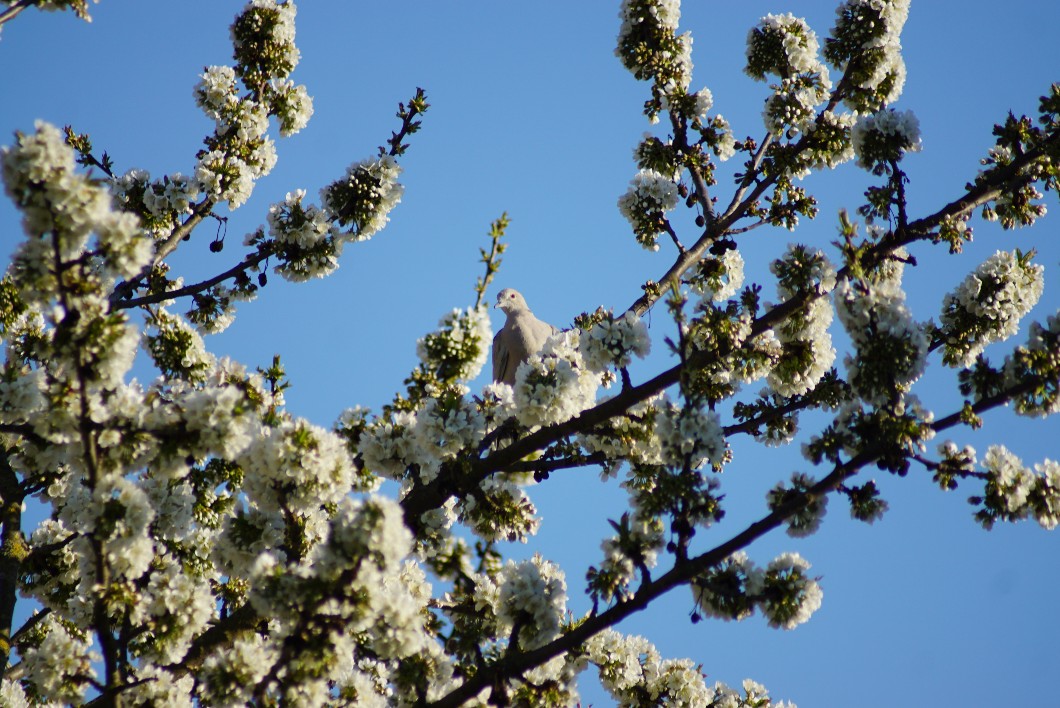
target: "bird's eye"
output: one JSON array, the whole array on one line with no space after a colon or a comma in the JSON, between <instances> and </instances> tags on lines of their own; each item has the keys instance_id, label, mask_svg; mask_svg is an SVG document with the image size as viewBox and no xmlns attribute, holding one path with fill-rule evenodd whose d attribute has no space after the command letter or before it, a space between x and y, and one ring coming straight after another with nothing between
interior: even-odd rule
<instances>
[{"instance_id":1,"label":"bird's eye","mask_svg":"<svg viewBox=\"0 0 1060 708\"><path fill-rule=\"evenodd\" d=\"M515 295L514 294L510 294L509 297L510 298L514 299Z\"/></svg>"}]
</instances>

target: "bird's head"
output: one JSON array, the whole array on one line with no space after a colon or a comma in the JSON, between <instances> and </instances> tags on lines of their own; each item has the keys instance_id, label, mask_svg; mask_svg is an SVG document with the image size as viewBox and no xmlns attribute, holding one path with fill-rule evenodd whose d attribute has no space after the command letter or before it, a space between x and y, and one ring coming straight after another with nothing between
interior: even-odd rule
<instances>
[{"instance_id":1,"label":"bird's head","mask_svg":"<svg viewBox=\"0 0 1060 708\"><path fill-rule=\"evenodd\" d=\"M496 303L494 309L500 309L506 313L510 313L529 309L523 296L516 290L509 288L505 288L498 293Z\"/></svg>"}]
</instances>

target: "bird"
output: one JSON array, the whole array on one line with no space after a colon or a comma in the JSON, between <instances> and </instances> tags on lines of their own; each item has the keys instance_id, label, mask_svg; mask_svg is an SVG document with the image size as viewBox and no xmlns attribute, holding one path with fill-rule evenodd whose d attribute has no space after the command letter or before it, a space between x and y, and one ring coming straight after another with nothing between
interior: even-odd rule
<instances>
[{"instance_id":1,"label":"bird","mask_svg":"<svg viewBox=\"0 0 1060 708\"><path fill-rule=\"evenodd\" d=\"M522 294L512 288L506 288L499 291L494 308L502 310L506 316L505 324L495 335L492 348L493 381L514 385L518 366L541 350L547 339L558 331L555 327L536 318L530 310Z\"/></svg>"}]
</instances>

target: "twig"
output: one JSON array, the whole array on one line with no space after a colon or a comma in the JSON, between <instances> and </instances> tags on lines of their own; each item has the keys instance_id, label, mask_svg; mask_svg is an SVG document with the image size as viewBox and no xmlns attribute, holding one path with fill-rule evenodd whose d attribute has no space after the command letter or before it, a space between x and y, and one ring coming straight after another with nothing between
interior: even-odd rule
<instances>
[{"instance_id":1,"label":"twig","mask_svg":"<svg viewBox=\"0 0 1060 708\"><path fill-rule=\"evenodd\" d=\"M7 9L0 13L0 25L2 25L15 17L28 7L34 4L34 0L19 0Z\"/></svg>"},{"instance_id":2,"label":"twig","mask_svg":"<svg viewBox=\"0 0 1060 708\"><path fill-rule=\"evenodd\" d=\"M169 300L197 294L257 265L268 258L271 254L266 248L246 257L243 261L224 272L207 280L175 290L147 295L137 298L121 301L113 304L114 309L124 309L159 303Z\"/></svg>"}]
</instances>

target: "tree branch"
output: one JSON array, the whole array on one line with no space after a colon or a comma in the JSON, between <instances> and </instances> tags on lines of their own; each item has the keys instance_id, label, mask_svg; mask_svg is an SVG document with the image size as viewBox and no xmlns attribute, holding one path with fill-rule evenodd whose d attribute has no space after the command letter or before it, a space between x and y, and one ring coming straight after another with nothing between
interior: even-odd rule
<instances>
[{"instance_id":1,"label":"tree branch","mask_svg":"<svg viewBox=\"0 0 1060 708\"><path fill-rule=\"evenodd\" d=\"M480 671L440 700L426 704L432 708L446 708L462 705L487 687L496 686L583 644L594 635L614 625L633 614L647 608L650 603L671 590L688 583L696 577L780 526L789 518L803 509L813 500L834 492L847 480L878 458L885 450L885 444L876 443L844 463L837 464L830 473L801 495L794 495L770 513L721 544L702 554L677 564L669 571L655 580L645 582L629 600L616 604L599 614L593 614L568 632L550 643L533 650L509 653L492 665ZM973 405L978 414L1002 404L1030 387L1025 381L1004 393ZM956 413L929 425L936 433L960 424L960 414Z\"/></svg>"},{"instance_id":2,"label":"tree branch","mask_svg":"<svg viewBox=\"0 0 1060 708\"><path fill-rule=\"evenodd\" d=\"M255 266L268 258L272 254L267 250L259 250L258 252L248 255L243 261L224 272L207 280L172 291L157 293L127 300L122 300L113 304L114 309L124 309L154 304L181 297L198 294Z\"/></svg>"},{"instance_id":3,"label":"tree branch","mask_svg":"<svg viewBox=\"0 0 1060 708\"><path fill-rule=\"evenodd\" d=\"M0 679L4 676L8 665L13 644L12 626L17 598L17 581L21 574L21 566L29 550L21 526L23 504L25 496L17 476L8 459L8 453L6 449L0 456Z\"/></svg>"},{"instance_id":4,"label":"tree branch","mask_svg":"<svg viewBox=\"0 0 1060 708\"><path fill-rule=\"evenodd\" d=\"M0 26L11 20L27 8L34 4L34 0L19 0L12 5L12 6L0 13Z\"/></svg>"},{"instance_id":5,"label":"tree branch","mask_svg":"<svg viewBox=\"0 0 1060 708\"><path fill-rule=\"evenodd\" d=\"M189 236L196 226L207 216L211 213L215 203L208 197L192 207L192 215L168 236L157 244L154 258L138 275L117 285L111 295L110 300L112 307L132 297L142 281L149 275L154 267L165 259L176 248L180 241Z\"/></svg>"}]
</instances>

